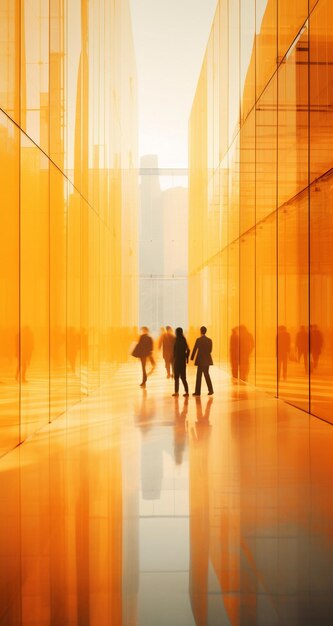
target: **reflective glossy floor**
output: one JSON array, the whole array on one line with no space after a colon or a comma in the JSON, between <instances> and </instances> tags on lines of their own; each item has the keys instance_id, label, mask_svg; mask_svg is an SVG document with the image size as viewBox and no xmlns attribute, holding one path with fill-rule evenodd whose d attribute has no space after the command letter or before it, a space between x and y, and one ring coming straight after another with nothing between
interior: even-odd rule
<instances>
[{"instance_id":1,"label":"reflective glossy floor","mask_svg":"<svg viewBox=\"0 0 333 626\"><path fill-rule=\"evenodd\" d=\"M1 500L0 531L0 624L7 626L193 626L255 625L322 626L333 624L333 427L292 407L245 386L232 385L228 377L215 368L211 369L216 392L212 400L204 389L201 398L172 398L172 380L166 380L161 363L149 380L145 392L139 387L140 373L136 362L122 367L110 383L0 460ZM188 373L192 391L195 371L191 368Z\"/></svg>"}]
</instances>

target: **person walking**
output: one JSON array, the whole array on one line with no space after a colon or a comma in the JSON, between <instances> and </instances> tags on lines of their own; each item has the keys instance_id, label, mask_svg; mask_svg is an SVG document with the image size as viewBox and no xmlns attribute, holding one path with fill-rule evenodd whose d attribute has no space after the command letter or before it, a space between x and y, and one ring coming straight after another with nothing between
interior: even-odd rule
<instances>
[{"instance_id":1,"label":"person walking","mask_svg":"<svg viewBox=\"0 0 333 626\"><path fill-rule=\"evenodd\" d=\"M173 354L174 358L173 365L174 372L175 390L173 396L179 396L179 378L181 379L184 386L185 393L182 395L187 396L189 395L188 388L188 384L186 378L186 366L190 353L190 351L186 339L183 334L183 329L179 327L176 330L176 338L174 344L174 350Z\"/></svg>"},{"instance_id":2,"label":"person walking","mask_svg":"<svg viewBox=\"0 0 333 626\"><path fill-rule=\"evenodd\" d=\"M213 344L211 339L206 336L207 328L203 325L200 329L201 336L196 341L191 356L191 360L195 360L195 364L197 367L197 371L195 391L192 395L195 396L200 396L201 392L201 386L202 374L204 375L208 389L208 395L213 395L214 392L211 379L209 373L209 367L214 364L211 356Z\"/></svg>"},{"instance_id":3,"label":"person walking","mask_svg":"<svg viewBox=\"0 0 333 626\"><path fill-rule=\"evenodd\" d=\"M289 360L291 341L290 334L287 330L285 325L278 326L277 339L277 363L278 367L277 376L278 382L280 381L282 372L284 382L287 378L288 358Z\"/></svg>"},{"instance_id":4,"label":"person walking","mask_svg":"<svg viewBox=\"0 0 333 626\"><path fill-rule=\"evenodd\" d=\"M166 326L165 330L160 336L158 343L158 348L161 349L162 347L162 352L168 379L172 376L173 372L173 353L175 340L175 336L173 333L171 326Z\"/></svg>"},{"instance_id":5,"label":"person walking","mask_svg":"<svg viewBox=\"0 0 333 626\"><path fill-rule=\"evenodd\" d=\"M142 383L139 385L144 388L146 385L147 378L146 365L147 358L149 358L153 366L154 361L152 356L153 348L153 340L149 333L149 329L144 326L141 329L141 334L139 340L132 353L132 356L139 358L141 362L142 368Z\"/></svg>"}]
</instances>

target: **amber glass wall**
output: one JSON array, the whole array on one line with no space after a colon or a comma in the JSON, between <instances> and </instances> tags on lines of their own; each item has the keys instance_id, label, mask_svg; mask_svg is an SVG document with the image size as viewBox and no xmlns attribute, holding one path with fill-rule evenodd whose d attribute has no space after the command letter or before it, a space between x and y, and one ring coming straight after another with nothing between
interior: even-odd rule
<instances>
[{"instance_id":1,"label":"amber glass wall","mask_svg":"<svg viewBox=\"0 0 333 626\"><path fill-rule=\"evenodd\" d=\"M331 206L333 193L333 6L330 0L226 0L219 0L190 117L189 280L189 313L191 326L207 325L214 342L215 360L227 365L233 377L256 385L315 415L333 422L333 227Z\"/></svg>"},{"instance_id":2,"label":"amber glass wall","mask_svg":"<svg viewBox=\"0 0 333 626\"><path fill-rule=\"evenodd\" d=\"M110 375L114 363L123 358L122 347L137 321L136 214L137 210L136 78L128 0L2 0L0 10L0 393L0 454L13 447L106 379Z\"/></svg>"}]
</instances>

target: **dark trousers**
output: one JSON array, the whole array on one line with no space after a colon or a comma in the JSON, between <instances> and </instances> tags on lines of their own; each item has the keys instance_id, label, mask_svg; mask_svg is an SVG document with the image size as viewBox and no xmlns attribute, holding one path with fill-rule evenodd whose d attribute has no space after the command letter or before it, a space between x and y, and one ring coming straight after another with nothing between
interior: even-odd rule
<instances>
[{"instance_id":1,"label":"dark trousers","mask_svg":"<svg viewBox=\"0 0 333 626\"><path fill-rule=\"evenodd\" d=\"M164 357L165 365L165 366L167 373L168 378L170 377L173 372L173 367L172 358L167 357L169 358Z\"/></svg>"},{"instance_id":2,"label":"dark trousers","mask_svg":"<svg viewBox=\"0 0 333 626\"><path fill-rule=\"evenodd\" d=\"M284 356L282 357L278 357L278 381L280 381L281 377L281 369L284 381L287 379L287 372L288 360L288 356Z\"/></svg>"},{"instance_id":3,"label":"dark trousers","mask_svg":"<svg viewBox=\"0 0 333 626\"><path fill-rule=\"evenodd\" d=\"M186 366L184 367L178 367L175 363L174 367L174 371L175 389L175 393L179 393L179 379L181 379L184 386L185 393L188 393L188 384L186 378Z\"/></svg>"},{"instance_id":4,"label":"dark trousers","mask_svg":"<svg viewBox=\"0 0 333 626\"><path fill-rule=\"evenodd\" d=\"M147 358L146 356L142 356L140 357L142 368L142 375L143 373L142 383L146 383L147 379L146 366L146 362Z\"/></svg>"},{"instance_id":5,"label":"dark trousers","mask_svg":"<svg viewBox=\"0 0 333 626\"><path fill-rule=\"evenodd\" d=\"M200 394L201 392L201 384L202 374L204 375L208 390L209 393L213 393L213 388L211 379L209 373L209 366L201 367L203 366L197 366L196 384L195 387L195 394Z\"/></svg>"}]
</instances>

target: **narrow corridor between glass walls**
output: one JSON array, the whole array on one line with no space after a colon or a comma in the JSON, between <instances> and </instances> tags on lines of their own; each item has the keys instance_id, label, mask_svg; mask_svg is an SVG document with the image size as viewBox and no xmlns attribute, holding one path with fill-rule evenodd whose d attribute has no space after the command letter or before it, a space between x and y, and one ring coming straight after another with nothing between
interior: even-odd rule
<instances>
[{"instance_id":1,"label":"narrow corridor between glass walls","mask_svg":"<svg viewBox=\"0 0 333 626\"><path fill-rule=\"evenodd\" d=\"M110 385L102 388L0 460L1 520L0 546L2 579L0 623L5 626L97 625L179 626L239 624L302 626L329 626L333 619L333 547L331 533L333 514L331 503L333 467L331 426L247 386L230 384L227 376L215 367L216 396L173 398L170 394L171 381L167 379L161 362L145 391L137 386L138 365L123 366ZM188 376L190 389L194 388L195 372L191 367Z\"/></svg>"}]
</instances>

